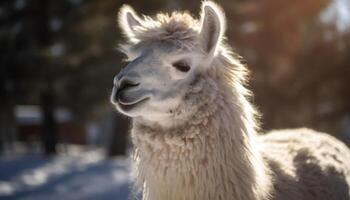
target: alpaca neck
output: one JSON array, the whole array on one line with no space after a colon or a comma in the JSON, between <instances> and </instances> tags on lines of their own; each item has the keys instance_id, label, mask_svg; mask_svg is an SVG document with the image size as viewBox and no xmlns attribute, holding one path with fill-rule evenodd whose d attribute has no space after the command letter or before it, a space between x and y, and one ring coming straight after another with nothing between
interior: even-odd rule
<instances>
[{"instance_id":1,"label":"alpaca neck","mask_svg":"<svg viewBox=\"0 0 350 200\"><path fill-rule=\"evenodd\" d=\"M268 199L269 181L268 172L263 163L261 156L253 145L255 133L253 116L250 112L250 106L243 96L235 95L228 97L223 94L216 94L214 100L205 104L197 111L188 122L172 129L164 129L156 125L152 126L144 125L135 120L132 132L133 141L135 145L135 152L134 156L136 163L138 181L144 192L144 199L151 200L192 200L201 199L205 200L216 199L252 200L263 199ZM206 100L211 99L206 96Z\"/></svg>"}]
</instances>

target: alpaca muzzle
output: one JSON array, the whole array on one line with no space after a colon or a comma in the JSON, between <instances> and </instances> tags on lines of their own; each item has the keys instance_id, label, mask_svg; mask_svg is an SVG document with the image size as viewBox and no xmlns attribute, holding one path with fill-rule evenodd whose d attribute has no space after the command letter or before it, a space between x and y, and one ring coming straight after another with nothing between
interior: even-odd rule
<instances>
[{"instance_id":1,"label":"alpaca muzzle","mask_svg":"<svg viewBox=\"0 0 350 200\"><path fill-rule=\"evenodd\" d=\"M130 79L126 77L125 76L121 77L116 76L114 79L114 86L112 94L112 102L116 104L116 103L120 103L124 105L130 105L136 103L132 100L127 98L128 95L124 94L131 90L135 88L141 84L137 82Z\"/></svg>"}]
</instances>

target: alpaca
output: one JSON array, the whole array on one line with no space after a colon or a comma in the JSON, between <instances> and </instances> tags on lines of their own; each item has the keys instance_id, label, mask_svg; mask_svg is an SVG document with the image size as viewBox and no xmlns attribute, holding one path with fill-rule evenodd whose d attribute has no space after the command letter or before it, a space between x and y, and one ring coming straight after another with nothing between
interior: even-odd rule
<instances>
[{"instance_id":1,"label":"alpaca","mask_svg":"<svg viewBox=\"0 0 350 200\"><path fill-rule=\"evenodd\" d=\"M136 185L143 191L143 200L287 200L328 199L341 200L350 199L350 150L342 143L328 135L304 128L300 129L275 131L259 136L255 110L249 101L250 92L244 87L247 79L247 69L225 43L224 36L226 23L224 14L221 8L211 1L203 1L201 9L201 15L199 21L186 12L174 12L170 14L159 14L152 18L147 16L139 17L131 7L126 5L121 8L119 15L120 26L128 41L120 45L120 50L126 54L128 63L115 78L111 101L119 112L133 119L131 135L134 146L133 158L135 163Z\"/></svg>"}]
</instances>

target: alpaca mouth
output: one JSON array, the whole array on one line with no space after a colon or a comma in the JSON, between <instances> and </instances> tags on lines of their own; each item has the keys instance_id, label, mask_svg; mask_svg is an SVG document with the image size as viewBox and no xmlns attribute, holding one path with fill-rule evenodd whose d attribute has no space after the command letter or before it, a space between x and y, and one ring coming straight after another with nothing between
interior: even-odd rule
<instances>
[{"instance_id":1,"label":"alpaca mouth","mask_svg":"<svg viewBox=\"0 0 350 200\"><path fill-rule=\"evenodd\" d=\"M143 98L136 101L131 102L127 102L118 100L118 106L121 110L126 111L128 111L135 108L136 107L138 107L142 105L148 100L149 100L149 97L145 97L147 98Z\"/></svg>"},{"instance_id":2,"label":"alpaca mouth","mask_svg":"<svg viewBox=\"0 0 350 200\"><path fill-rule=\"evenodd\" d=\"M137 90L136 86L131 86L127 88L120 90L117 91L115 95L116 101L120 104L124 106L133 106L140 103L148 97L141 97L144 95L140 95L140 90Z\"/></svg>"}]
</instances>

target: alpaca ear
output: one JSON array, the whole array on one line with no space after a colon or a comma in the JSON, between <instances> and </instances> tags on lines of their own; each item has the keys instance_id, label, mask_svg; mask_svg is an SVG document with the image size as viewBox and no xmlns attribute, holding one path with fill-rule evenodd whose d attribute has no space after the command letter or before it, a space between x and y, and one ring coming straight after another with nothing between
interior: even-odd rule
<instances>
[{"instance_id":1,"label":"alpaca ear","mask_svg":"<svg viewBox=\"0 0 350 200\"><path fill-rule=\"evenodd\" d=\"M120 27L123 31L125 35L131 39L133 39L135 36L135 32L137 27L141 26L142 22L142 21L138 16L134 10L131 6L125 4L125 5L122 6L119 12L118 19L119 25Z\"/></svg>"},{"instance_id":2,"label":"alpaca ear","mask_svg":"<svg viewBox=\"0 0 350 200\"><path fill-rule=\"evenodd\" d=\"M205 1L202 5L201 18L201 22L200 35L201 43L205 52L206 52L213 55L216 53L218 45L219 45L222 39L225 29L226 20L225 19L224 13L221 8L214 3L210 1Z\"/></svg>"}]
</instances>

